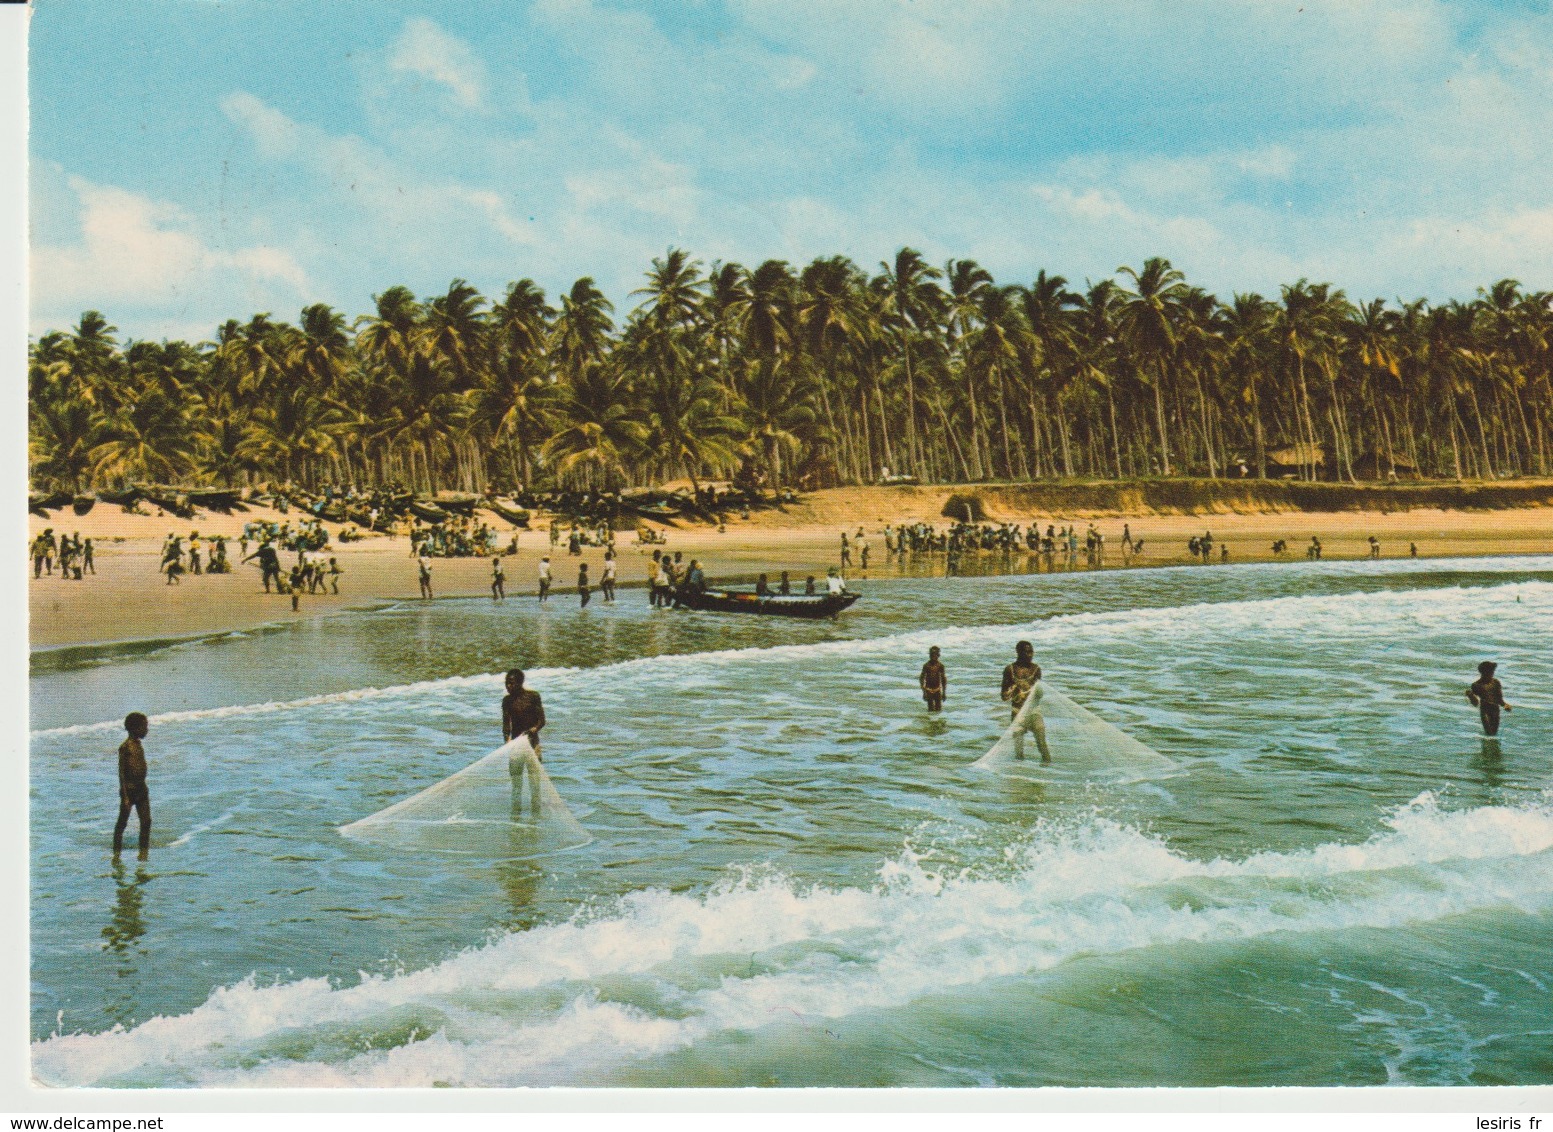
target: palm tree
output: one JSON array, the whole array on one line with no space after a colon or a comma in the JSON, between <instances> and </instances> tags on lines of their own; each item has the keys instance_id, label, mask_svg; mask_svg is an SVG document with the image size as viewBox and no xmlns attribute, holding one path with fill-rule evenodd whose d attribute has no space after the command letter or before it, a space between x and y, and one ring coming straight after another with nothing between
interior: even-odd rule
<instances>
[{"instance_id":1,"label":"palm tree","mask_svg":"<svg viewBox=\"0 0 1553 1132\"><path fill-rule=\"evenodd\" d=\"M941 277L940 272L926 262L914 248L903 247L897 253L893 263L881 262L880 290L885 300L886 325L896 334L902 357L907 402L906 443L915 470L920 472L924 463L921 445L919 441L912 346L914 338L932 326L942 301L941 293L931 281Z\"/></svg>"},{"instance_id":2,"label":"palm tree","mask_svg":"<svg viewBox=\"0 0 1553 1132\"><path fill-rule=\"evenodd\" d=\"M1165 258L1146 259L1141 273L1124 266L1117 271L1131 278L1134 287L1125 292L1120 314L1120 328L1131 351L1140 361L1139 374L1153 388L1162 472L1167 476L1172 474L1164 395L1167 387L1174 391L1174 369L1177 348L1176 309L1188 292L1183 276Z\"/></svg>"},{"instance_id":3,"label":"palm tree","mask_svg":"<svg viewBox=\"0 0 1553 1132\"><path fill-rule=\"evenodd\" d=\"M472 417L483 437L492 445L504 442L516 445L516 459L508 452L513 480L526 483L532 475L531 457L547 429L552 387L546 367L546 350L554 309L548 305L544 292L530 279L510 283L505 297L490 313L490 346L494 355L489 363L486 383L473 395Z\"/></svg>"},{"instance_id":4,"label":"palm tree","mask_svg":"<svg viewBox=\"0 0 1553 1132\"><path fill-rule=\"evenodd\" d=\"M968 465L964 453L960 459L967 479L985 479L983 453L990 447L984 438L985 428L979 420L975 376L969 370L966 355L968 344L980 323L987 294L996 289L992 275L973 261L951 259L945 265L945 277L948 283L948 299L945 322L949 373L952 384L963 385L968 415L970 459ZM998 300L1000 307L1007 304L1007 295ZM990 456L986 463L990 471ZM1004 435L1007 442L1006 421Z\"/></svg>"},{"instance_id":5,"label":"palm tree","mask_svg":"<svg viewBox=\"0 0 1553 1132\"><path fill-rule=\"evenodd\" d=\"M626 400L623 375L616 367L593 363L564 385L557 416L562 425L545 443L540 457L562 477L579 473L588 485L609 488L623 483L646 438L646 428Z\"/></svg>"},{"instance_id":6,"label":"palm tree","mask_svg":"<svg viewBox=\"0 0 1553 1132\"><path fill-rule=\"evenodd\" d=\"M1261 390L1266 368L1265 361L1272 339L1273 308L1265 299L1255 294L1237 293L1222 317L1223 332L1227 345L1226 365L1233 381L1234 392L1250 407L1254 463L1258 479L1266 479L1266 442L1261 401Z\"/></svg>"}]
</instances>

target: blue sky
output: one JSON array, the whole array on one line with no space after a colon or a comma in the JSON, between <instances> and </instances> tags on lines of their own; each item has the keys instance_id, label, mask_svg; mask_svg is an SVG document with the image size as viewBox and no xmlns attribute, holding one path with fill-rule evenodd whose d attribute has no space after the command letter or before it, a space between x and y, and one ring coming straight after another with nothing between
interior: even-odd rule
<instances>
[{"instance_id":1,"label":"blue sky","mask_svg":"<svg viewBox=\"0 0 1553 1132\"><path fill-rule=\"evenodd\" d=\"M571 0L457 4L266 0L37 0L31 36L32 333L69 325L84 308L102 309L126 336L207 338L221 319L264 311L289 320L314 300L357 314L395 282L429 295L461 276L491 295L525 275L554 293L591 274L623 311L651 258L679 245L706 261L849 255L869 269L907 244L937 260L971 256L1005 282L1025 282L1043 268L1082 282L1160 254L1221 296L1309 277L1335 283L1354 297L1465 297L1502 276L1553 288L1553 16L1547 4L1444 4L1423 0L1089 4L1035 0L687 0L661 4Z\"/></svg>"}]
</instances>

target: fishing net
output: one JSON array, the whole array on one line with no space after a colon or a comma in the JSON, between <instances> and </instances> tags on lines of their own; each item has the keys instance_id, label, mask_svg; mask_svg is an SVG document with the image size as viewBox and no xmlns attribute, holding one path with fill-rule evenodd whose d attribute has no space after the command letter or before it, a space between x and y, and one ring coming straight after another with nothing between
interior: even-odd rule
<instances>
[{"instance_id":1,"label":"fishing net","mask_svg":"<svg viewBox=\"0 0 1553 1132\"><path fill-rule=\"evenodd\" d=\"M454 853L496 860L529 857L584 845L592 839L561 799L526 736L520 736L460 771L413 796L338 829L347 838L402 850Z\"/></svg>"},{"instance_id":2,"label":"fishing net","mask_svg":"<svg viewBox=\"0 0 1553 1132\"><path fill-rule=\"evenodd\" d=\"M972 766L979 769L1062 777L1131 780L1167 774L1176 764L1086 709L1041 679L1037 681L1016 716L993 747ZM1051 762L1042 763L1043 743Z\"/></svg>"}]
</instances>

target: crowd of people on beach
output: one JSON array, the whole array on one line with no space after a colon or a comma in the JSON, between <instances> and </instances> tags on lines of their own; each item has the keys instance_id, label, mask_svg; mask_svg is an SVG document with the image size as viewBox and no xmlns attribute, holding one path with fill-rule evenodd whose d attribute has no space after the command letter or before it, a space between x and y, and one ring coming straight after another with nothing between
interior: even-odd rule
<instances>
[{"instance_id":1,"label":"crowd of people on beach","mask_svg":"<svg viewBox=\"0 0 1553 1132\"><path fill-rule=\"evenodd\" d=\"M498 531L484 522L477 522L469 516L453 516L444 522L422 524L419 519L412 519L409 534L411 557L437 557L446 558L483 557L516 551L516 535L511 536L510 549L503 549Z\"/></svg>"}]
</instances>

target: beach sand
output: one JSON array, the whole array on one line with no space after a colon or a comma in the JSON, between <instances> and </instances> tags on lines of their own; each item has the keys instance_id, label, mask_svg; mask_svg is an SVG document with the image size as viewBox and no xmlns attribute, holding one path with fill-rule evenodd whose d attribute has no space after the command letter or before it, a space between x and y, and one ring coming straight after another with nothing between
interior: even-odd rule
<instances>
[{"instance_id":1,"label":"beach sand","mask_svg":"<svg viewBox=\"0 0 1553 1132\"><path fill-rule=\"evenodd\" d=\"M303 595L294 614L289 597L263 593L255 564L242 565L231 575L187 576L171 587L157 570L162 542L169 533L238 536L245 521L290 518L259 507L228 516L203 512L194 521L126 514L117 506L98 504L86 517L58 510L48 519L29 516L29 537L47 527L93 539L97 573L77 582L46 575L29 586L31 648L38 649L211 634L386 602L419 599L417 573L407 538L378 536L329 549L345 571L339 596ZM1286 539L1291 559L1302 560L1311 535L1321 538L1327 560L1367 558L1370 534L1380 540L1383 558L1405 557L1413 541L1422 557L1553 552L1553 508L1513 510L1169 515L1104 515L1092 519L1106 538L1106 568L1123 567L1120 543L1124 522L1146 547L1130 568L1189 563L1186 540L1210 530L1217 545L1230 547L1230 564L1273 560L1271 542ZM712 583L752 581L756 573L788 570L796 587L838 562L840 533L865 528L872 551L870 570L849 569L851 579L944 571L943 554L889 560L884 553L883 526L922 521L945 527L942 506L952 488L847 488L811 493L800 504L729 520L725 534L705 525L665 528L668 551L701 560ZM438 597L489 596L489 559L434 559L434 591ZM551 549L545 528L519 532L519 554L505 560L508 600L532 600L538 559ZM587 547L579 559L567 554L563 543L552 556L555 601L574 594L578 562L587 562L595 585L602 568L603 548ZM631 532L616 535L620 582L625 588L643 584L651 547L638 547ZM980 553L963 556L962 574L1025 570L1025 554ZM996 516L1026 523L1087 526L1091 516L1076 511L1068 515ZM507 539L510 526L483 513ZM628 588L621 601L645 600ZM282 554L287 569L295 556ZM228 553L236 563L235 540Z\"/></svg>"}]
</instances>

